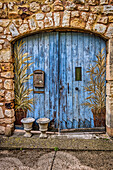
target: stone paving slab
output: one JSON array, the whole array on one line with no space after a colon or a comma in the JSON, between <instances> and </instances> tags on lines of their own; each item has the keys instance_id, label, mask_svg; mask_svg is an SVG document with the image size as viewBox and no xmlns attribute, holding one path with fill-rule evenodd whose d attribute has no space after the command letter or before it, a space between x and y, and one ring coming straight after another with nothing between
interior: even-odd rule
<instances>
[{"instance_id":1,"label":"stone paving slab","mask_svg":"<svg viewBox=\"0 0 113 170\"><path fill-rule=\"evenodd\" d=\"M0 136L0 149L6 149L4 148L11 149L18 149L22 148L27 149L33 148L44 149L50 149L54 150L54 148L58 148L60 150L98 150L113 151L113 140L106 138L84 139L73 138L61 137L63 136L57 137L58 136L54 137L56 138L50 137L46 139L41 139L40 140L39 135L34 135L30 138L25 138L22 133L21 136L14 136L10 137Z\"/></svg>"}]
</instances>

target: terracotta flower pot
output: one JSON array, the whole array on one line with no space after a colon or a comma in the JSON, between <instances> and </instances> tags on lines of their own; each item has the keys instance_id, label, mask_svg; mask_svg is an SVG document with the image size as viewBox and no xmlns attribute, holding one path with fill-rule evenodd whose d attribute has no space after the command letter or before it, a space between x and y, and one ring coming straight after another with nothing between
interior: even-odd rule
<instances>
[{"instance_id":1,"label":"terracotta flower pot","mask_svg":"<svg viewBox=\"0 0 113 170\"><path fill-rule=\"evenodd\" d=\"M15 112L16 117L15 115L16 120L15 121L15 125L22 125L21 120L21 119L26 118L27 114L27 110L20 109Z\"/></svg>"},{"instance_id":2,"label":"terracotta flower pot","mask_svg":"<svg viewBox=\"0 0 113 170\"><path fill-rule=\"evenodd\" d=\"M99 111L98 111L94 109L92 109L93 116L94 120L94 126L97 127L105 127L105 122L106 118L105 120L106 116L106 108L105 107L103 108Z\"/></svg>"}]
</instances>

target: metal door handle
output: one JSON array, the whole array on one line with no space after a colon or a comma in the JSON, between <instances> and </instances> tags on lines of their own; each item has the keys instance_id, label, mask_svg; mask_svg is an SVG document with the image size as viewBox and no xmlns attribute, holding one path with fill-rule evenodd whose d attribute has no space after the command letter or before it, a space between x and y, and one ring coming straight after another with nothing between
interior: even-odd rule
<instances>
[{"instance_id":1,"label":"metal door handle","mask_svg":"<svg viewBox=\"0 0 113 170\"><path fill-rule=\"evenodd\" d=\"M69 93L69 82L68 84L68 95Z\"/></svg>"}]
</instances>

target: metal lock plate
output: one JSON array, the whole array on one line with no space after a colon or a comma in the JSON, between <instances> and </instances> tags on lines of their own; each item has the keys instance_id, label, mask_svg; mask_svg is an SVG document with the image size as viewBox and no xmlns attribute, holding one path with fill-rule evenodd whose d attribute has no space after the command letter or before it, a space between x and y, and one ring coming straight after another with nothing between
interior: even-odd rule
<instances>
[{"instance_id":1,"label":"metal lock plate","mask_svg":"<svg viewBox=\"0 0 113 170\"><path fill-rule=\"evenodd\" d=\"M44 71L40 70L35 70L34 72L33 81L34 87L44 87Z\"/></svg>"}]
</instances>

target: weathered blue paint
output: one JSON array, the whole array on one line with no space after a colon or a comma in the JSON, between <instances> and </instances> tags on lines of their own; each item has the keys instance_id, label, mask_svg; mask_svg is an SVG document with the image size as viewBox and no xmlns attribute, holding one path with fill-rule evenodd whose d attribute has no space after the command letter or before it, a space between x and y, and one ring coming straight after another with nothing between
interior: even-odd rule
<instances>
[{"instance_id":1,"label":"weathered blue paint","mask_svg":"<svg viewBox=\"0 0 113 170\"><path fill-rule=\"evenodd\" d=\"M22 39L25 43L24 52L28 52L30 57L31 55L33 64L28 71L28 73L33 73L34 70L41 70L45 72L45 88L37 88L33 87L33 76L26 85L27 86L34 89L34 91L44 91L44 93L37 94L32 92L29 97L33 97L34 101L33 106L34 112L28 112L27 116L31 116L37 119L42 117L46 117L55 122L55 127L58 128L58 120L60 120L60 129L88 127L94 127L93 115L90 109L83 106L80 104L84 103L86 97L88 97L88 93L84 91L84 87L87 83L89 78L88 74L86 72L91 65L93 65L96 58L95 56L104 48L104 53L106 57L106 44L103 39L87 33L62 32L54 32L50 33L41 33L27 37ZM82 67L82 81L75 81L75 67ZM79 90L74 89L77 87Z\"/></svg>"}]
</instances>

